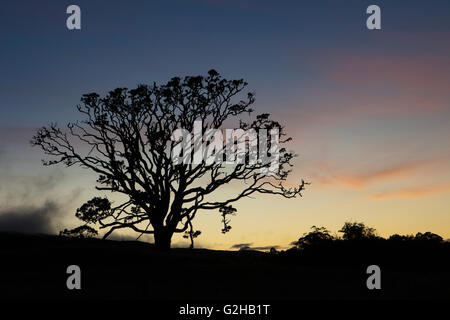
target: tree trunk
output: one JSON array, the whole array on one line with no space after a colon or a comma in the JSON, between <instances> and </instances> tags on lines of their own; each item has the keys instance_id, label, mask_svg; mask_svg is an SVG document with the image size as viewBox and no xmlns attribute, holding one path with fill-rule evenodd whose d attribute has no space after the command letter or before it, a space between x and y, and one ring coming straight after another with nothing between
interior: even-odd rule
<instances>
[{"instance_id":1,"label":"tree trunk","mask_svg":"<svg viewBox=\"0 0 450 320\"><path fill-rule=\"evenodd\" d=\"M173 233L165 227L161 227L163 228L156 228L154 231L154 236L155 246L157 249L164 250L169 250L171 246L171 240Z\"/></svg>"}]
</instances>

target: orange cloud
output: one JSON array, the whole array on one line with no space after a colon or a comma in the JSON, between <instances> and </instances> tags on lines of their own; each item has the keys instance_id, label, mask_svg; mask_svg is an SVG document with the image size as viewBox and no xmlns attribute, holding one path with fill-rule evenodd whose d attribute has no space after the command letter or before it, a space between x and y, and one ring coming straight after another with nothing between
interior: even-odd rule
<instances>
[{"instance_id":1,"label":"orange cloud","mask_svg":"<svg viewBox=\"0 0 450 320\"><path fill-rule=\"evenodd\" d=\"M394 190L379 193L372 196L373 199L377 200L381 200L391 198L415 198L424 196L429 195L435 193L446 192L450 191L450 185L443 185L439 186L417 187L405 188Z\"/></svg>"},{"instance_id":2,"label":"orange cloud","mask_svg":"<svg viewBox=\"0 0 450 320\"><path fill-rule=\"evenodd\" d=\"M421 167L424 166L427 161L418 162L407 164L402 164L389 167L362 174L350 174L344 175L340 174L336 175L331 174L330 176L322 176L316 175L316 176L322 184L334 184L338 183L345 184L351 187L359 189L364 187L372 183L389 180L396 178L404 177L409 175Z\"/></svg>"}]
</instances>

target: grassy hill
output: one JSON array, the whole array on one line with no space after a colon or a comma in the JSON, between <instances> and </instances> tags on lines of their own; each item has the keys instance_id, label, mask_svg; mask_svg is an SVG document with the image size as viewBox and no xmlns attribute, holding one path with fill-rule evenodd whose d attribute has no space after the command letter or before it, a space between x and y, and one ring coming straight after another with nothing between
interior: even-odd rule
<instances>
[{"instance_id":1,"label":"grassy hill","mask_svg":"<svg viewBox=\"0 0 450 320\"><path fill-rule=\"evenodd\" d=\"M134 241L105 241L97 239L80 239L41 235L27 235L11 233L0 233L1 276L0 287L2 297L35 299L136 298L174 300L274 299L278 300L319 299L361 299L450 298L449 245L408 247L376 242L366 243L357 245L338 243L334 245L303 252L287 251L275 254L252 251L220 251L200 249L176 249L166 252L156 250L151 244ZM371 264L379 264L382 272L382 290L367 290L366 285L366 267ZM66 285L66 267L74 264L80 266L82 277L82 290L67 290Z\"/></svg>"}]
</instances>

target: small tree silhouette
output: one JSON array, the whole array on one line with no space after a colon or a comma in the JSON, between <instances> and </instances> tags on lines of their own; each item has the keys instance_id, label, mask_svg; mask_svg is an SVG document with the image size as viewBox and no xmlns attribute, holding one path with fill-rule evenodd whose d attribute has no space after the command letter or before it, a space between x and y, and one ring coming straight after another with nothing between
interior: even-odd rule
<instances>
[{"instance_id":1,"label":"small tree silhouette","mask_svg":"<svg viewBox=\"0 0 450 320\"><path fill-rule=\"evenodd\" d=\"M443 238L440 236L431 232L427 232L423 233L420 232L415 235L414 240L423 241L443 242Z\"/></svg>"},{"instance_id":2,"label":"small tree silhouette","mask_svg":"<svg viewBox=\"0 0 450 320\"><path fill-rule=\"evenodd\" d=\"M309 246L322 244L325 242L330 241L334 239L332 235L331 236L330 231L323 227L312 226L311 229L313 230L308 233L306 233L295 242L296 247L300 249L303 249Z\"/></svg>"},{"instance_id":3,"label":"small tree silhouette","mask_svg":"<svg viewBox=\"0 0 450 320\"><path fill-rule=\"evenodd\" d=\"M344 226L338 232L344 233L343 234L343 239L346 240L357 240L372 239L377 238L376 231L374 228L367 227L364 223L352 222L345 222Z\"/></svg>"},{"instance_id":4,"label":"small tree silhouette","mask_svg":"<svg viewBox=\"0 0 450 320\"><path fill-rule=\"evenodd\" d=\"M389 241L402 242L410 241L414 240L414 236L412 235L406 235L392 234L388 239Z\"/></svg>"},{"instance_id":5,"label":"small tree silhouette","mask_svg":"<svg viewBox=\"0 0 450 320\"><path fill-rule=\"evenodd\" d=\"M64 230L60 232L60 236L68 237L81 238L92 238L98 235L98 232L93 228L87 225L83 225L72 229L64 229Z\"/></svg>"},{"instance_id":6,"label":"small tree silhouette","mask_svg":"<svg viewBox=\"0 0 450 320\"><path fill-rule=\"evenodd\" d=\"M169 249L173 233L187 233L191 240L200 234L192 230L192 222L198 212L221 209L224 225L222 232L228 232L231 228L224 216L230 213L226 209L232 203L258 193L275 195L287 198L294 198L300 195L306 184L303 180L294 188L285 188L283 184L291 170L291 161L295 155L281 146L292 139L285 134L283 125L271 119L268 113L259 115L252 121L245 122L242 116L253 113L254 94L250 93L239 99L247 83L242 80L225 80L215 70L211 70L206 77L199 76L171 79L166 85L140 85L136 89L118 88L101 98L97 93L83 94L78 110L84 117L83 121L71 123L64 130L54 124L41 128L31 141L32 145L39 146L50 159L44 161L44 165L64 164L68 167L76 165L96 173L98 177L96 189L121 194L126 200L114 205L106 198L93 198L77 210L77 217L87 223L107 229L104 239L117 229L128 228L142 234L154 234L156 247ZM233 119L238 120L235 128L244 131L253 130L257 133L274 130L279 130L278 170L270 176L266 174L272 164L260 161L249 161L252 141L248 141L249 148L235 159L232 165L221 161L193 163L189 153L180 153L179 162L174 163L173 150L180 149L185 141L174 140L172 134L180 128L189 132L194 131L197 120L201 120L201 132L206 134L222 127ZM219 199L221 187L232 182L236 193L227 199ZM267 134L264 143L269 147L275 146ZM227 160L221 152L215 150L218 160ZM191 144L195 146L204 143L195 138ZM205 142L205 147L211 144L215 136ZM235 147L235 140L230 144Z\"/></svg>"},{"instance_id":7,"label":"small tree silhouette","mask_svg":"<svg viewBox=\"0 0 450 320\"><path fill-rule=\"evenodd\" d=\"M236 209L231 206L224 206L220 208L219 211L221 213L223 226L224 226L221 231L222 231L223 235L231 230L231 226L229 225L230 221L227 217L229 215L235 215L237 211Z\"/></svg>"},{"instance_id":8,"label":"small tree silhouette","mask_svg":"<svg viewBox=\"0 0 450 320\"><path fill-rule=\"evenodd\" d=\"M191 223L190 226L190 230L185 232L185 233L183 236L183 238L188 239L190 239L190 249L193 249L194 247L194 239L198 237L201 233L201 231L199 230L194 231Z\"/></svg>"}]
</instances>

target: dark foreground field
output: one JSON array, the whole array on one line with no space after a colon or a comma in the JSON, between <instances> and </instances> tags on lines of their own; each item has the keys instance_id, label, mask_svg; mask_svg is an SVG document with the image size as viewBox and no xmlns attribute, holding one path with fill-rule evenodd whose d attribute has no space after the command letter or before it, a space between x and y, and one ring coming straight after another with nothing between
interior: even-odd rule
<instances>
[{"instance_id":1,"label":"dark foreground field","mask_svg":"<svg viewBox=\"0 0 450 320\"><path fill-rule=\"evenodd\" d=\"M95 239L75 239L52 236L39 236L2 233L0 237L0 284L1 294L4 298L57 299L112 298L146 298L166 300L248 300L268 299L272 300L325 299L395 299L424 298L450 299L449 247L445 245L422 244L414 247L381 243L369 243L349 246L341 244L319 249L312 253L285 252L274 254L250 251L227 251L176 249L166 252L157 251L150 244L139 242L104 241ZM66 289L66 267L74 264L81 267L82 290L71 290ZM366 267L372 263L381 267L381 290L368 290L366 286Z\"/></svg>"}]
</instances>

